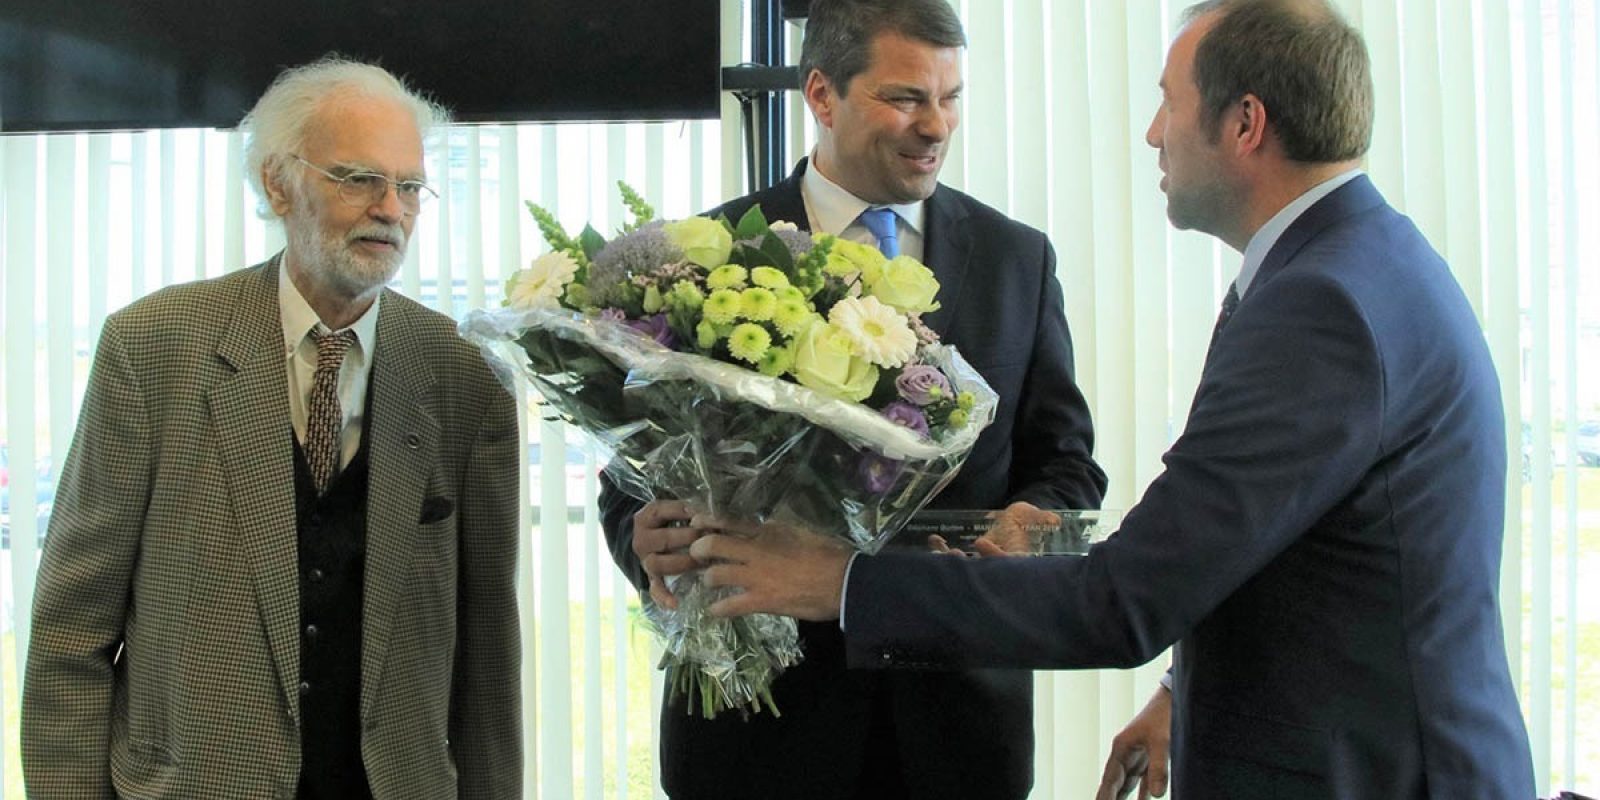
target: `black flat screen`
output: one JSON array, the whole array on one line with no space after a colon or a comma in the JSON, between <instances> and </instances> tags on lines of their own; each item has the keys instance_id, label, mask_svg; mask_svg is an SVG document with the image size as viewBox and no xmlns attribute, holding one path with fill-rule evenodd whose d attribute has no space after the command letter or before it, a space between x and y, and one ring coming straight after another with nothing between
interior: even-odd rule
<instances>
[{"instance_id":1,"label":"black flat screen","mask_svg":"<svg viewBox=\"0 0 1600 800\"><path fill-rule=\"evenodd\" d=\"M0 132L234 126L283 66L304 63L331 52L380 63L450 108L461 122L712 118L718 114L719 0L0 0Z\"/></svg>"}]
</instances>

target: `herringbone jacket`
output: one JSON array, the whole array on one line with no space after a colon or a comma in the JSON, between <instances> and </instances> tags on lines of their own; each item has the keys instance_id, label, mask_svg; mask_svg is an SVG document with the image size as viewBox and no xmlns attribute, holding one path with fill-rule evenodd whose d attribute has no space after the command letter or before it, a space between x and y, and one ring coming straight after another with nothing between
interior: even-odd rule
<instances>
[{"instance_id":1,"label":"herringbone jacket","mask_svg":"<svg viewBox=\"0 0 1600 800\"><path fill-rule=\"evenodd\" d=\"M76 435L64 468L39 572L23 698L22 751L30 798L292 798L299 774L299 608L292 444L275 259L263 265L158 292L109 317L97 352ZM515 403L448 318L386 290L378 323L367 431L370 465L361 674L362 755L375 798L512 798L520 795L519 641L515 589L519 440Z\"/></svg>"}]
</instances>

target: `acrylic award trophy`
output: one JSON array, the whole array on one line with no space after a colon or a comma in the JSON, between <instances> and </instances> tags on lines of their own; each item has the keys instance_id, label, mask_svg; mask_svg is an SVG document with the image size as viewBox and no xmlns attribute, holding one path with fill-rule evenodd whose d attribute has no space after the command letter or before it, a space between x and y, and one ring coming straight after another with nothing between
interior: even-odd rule
<instances>
[{"instance_id":1,"label":"acrylic award trophy","mask_svg":"<svg viewBox=\"0 0 1600 800\"><path fill-rule=\"evenodd\" d=\"M1104 540L1119 527L1122 513L1114 510L1053 510L1039 512L1037 517L1017 525L996 529L999 511L926 509L917 513L892 540L889 546L934 549L951 548L973 553L977 539L987 534L1009 552L1043 555L1084 555L1094 543Z\"/></svg>"}]
</instances>

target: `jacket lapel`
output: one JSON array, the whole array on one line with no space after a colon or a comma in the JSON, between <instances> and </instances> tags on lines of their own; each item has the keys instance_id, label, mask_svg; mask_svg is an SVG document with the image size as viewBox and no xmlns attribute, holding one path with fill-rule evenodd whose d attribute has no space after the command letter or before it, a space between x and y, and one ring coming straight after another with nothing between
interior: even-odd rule
<instances>
[{"instance_id":1,"label":"jacket lapel","mask_svg":"<svg viewBox=\"0 0 1600 800\"><path fill-rule=\"evenodd\" d=\"M762 213L769 223L781 220L791 222L809 232L813 227L806 210L801 189L802 178L808 165L808 159L802 158L790 176L769 189L755 195L755 205L761 206Z\"/></svg>"},{"instance_id":2,"label":"jacket lapel","mask_svg":"<svg viewBox=\"0 0 1600 800\"><path fill-rule=\"evenodd\" d=\"M440 427L428 409L434 378L414 331L419 327L411 306L387 290L379 316L372 375L368 440L370 464L362 651L361 710L363 720L370 710L390 646L396 608L412 563L421 508L429 471L439 447Z\"/></svg>"},{"instance_id":3,"label":"jacket lapel","mask_svg":"<svg viewBox=\"0 0 1600 800\"><path fill-rule=\"evenodd\" d=\"M226 475L239 534L252 568L259 605L284 699L298 720L299 707L295 687L299 679L299 605L293 462L286 370L283 359L283 336L277 298L277 261L277 257L243 275L232 321L218 342L217 355L235 371L207 392L220 459Z\"/></svg>"},{"instance_id":4,"label":"jacket lapel","mask_svg":"<svg viewBox=\"0 0 1600 800\"><path fill-rule=\"evenodd\" d=\"M937 297L940 309L924 315L924 322L943 338L957 310L972 253L971 235L966 220L967 215L954 193L940 184L925 203L924 263L932 269L940 285Z\"/></svg>"},{"instance_id":5,"label":"jacket lapel","mask_svg":"<svg viewBox=\"0 0 1600 800\"><path fill-rule=\"evenodd\" d=\"M1385 200L1367 176L1360 174L1311 206L1289 226L1267 254L1245 294L1246 297L1267 279L1285 266L1311 241L1329 227L1352 216L1385 204Z\"/></svg>"}]
</instances>

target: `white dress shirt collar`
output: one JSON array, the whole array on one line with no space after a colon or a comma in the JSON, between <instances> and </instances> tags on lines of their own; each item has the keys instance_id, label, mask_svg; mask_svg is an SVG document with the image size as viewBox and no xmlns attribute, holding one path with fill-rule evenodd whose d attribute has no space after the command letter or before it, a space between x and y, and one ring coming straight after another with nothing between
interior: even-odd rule
<instances>
[{"instance_id":1,"label":"white dress shirt collar","mask_svg":"<svg viewBox=\"0 0 1600 800\"><path fill-rule=\"evenodd\" d=\"M802 178L802 194L813 232L840 235L856 221L861 212L874 205L857 197L824 175L815 166L814 151ZM924 229L924 200L912 203L881 206L893 210L903 224L920 237Z\"/></svg>"},{"instance_id":2,"label":"white dress shirt collar","mask_svg":"<svg viewBox=\"0 0 1600 800\"><path fill-rule=\"evenodd\" d=\"M295 286L290 278L287 267L288 255L286 250L280 259L278 274L279 288L278 292L286 355L291 357L296 349L306 342L313 328L322 333L331 332ZM348 328L356 334L357 342L347 355L355 357L363 368L369 365L375 346L376 329L381 299L381 293L365 313ZM315 342L310 342L312 351L310 360L315 363Z\"/></svg>"}]
</instances>

